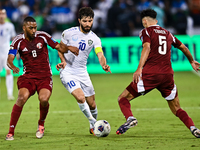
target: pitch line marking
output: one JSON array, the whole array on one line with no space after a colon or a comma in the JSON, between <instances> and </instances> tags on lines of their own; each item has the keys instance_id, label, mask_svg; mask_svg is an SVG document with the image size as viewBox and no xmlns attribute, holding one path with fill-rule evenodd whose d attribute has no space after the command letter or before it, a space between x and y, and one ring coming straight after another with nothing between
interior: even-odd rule
<instances>
[{"instance_id":1,"label":"pitch line marking","mask_svg":"<svg viewBox=\"0 0 200 150\"><path fill-rule=\"evenodd\" d=\"M133 111L156 111L171 110L167 107L165 108L138 108L134 109L132 108ZM81 113L81 111L79 110L76 110L72 111L49 111L50 114L61 114L76 113ZM119 109L111 109L107 110L99 110L99 112L116 112L121 110ZM200 109L200 107L182 107L182 108L187 110L188 109ZM38 112L21 112L24 114L39 114L39 110ZM0 115L9 115L12 113L10 112L0 112Z\"/></svg>"}]
</instances>

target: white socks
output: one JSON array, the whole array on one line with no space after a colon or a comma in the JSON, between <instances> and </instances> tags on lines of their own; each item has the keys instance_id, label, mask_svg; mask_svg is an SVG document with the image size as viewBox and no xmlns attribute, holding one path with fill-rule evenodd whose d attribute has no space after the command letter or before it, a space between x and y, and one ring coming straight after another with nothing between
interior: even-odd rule
<instances>
[{"instance_id":1,"label":"white socks","mask_svg":"<svg viewBox=\"0 0 200 150\"><path fill-rule=\"evenodd\" d=\"M92 115L90 111L89 107L86 101L85 102L81 104L82 103L78 103L80 109L88 119L90 123L94 124L95 121L96 123L96 120Z\"/></svg>"},{"instance_id":2,"label":"white socks","mask_svg":"<svg viewBox=\"0 0 200 150\"><path fill-rule=\"evenodd\" d=\"M13 96L13 75L11 74L7 75L6 76L6 80L7 94L9 96Z\"/></svg>"},{"instance_id":3,"label":"white socks","mask_svg":"<svg viewBox=\"0 0 200 150\"><path fill-rule=\"evenodd\" d=\"M96 108L94 110L90 110L91 113L94 118L97 119L98 112L97 107L96 105Z\"/></svg>"}]
</instances>

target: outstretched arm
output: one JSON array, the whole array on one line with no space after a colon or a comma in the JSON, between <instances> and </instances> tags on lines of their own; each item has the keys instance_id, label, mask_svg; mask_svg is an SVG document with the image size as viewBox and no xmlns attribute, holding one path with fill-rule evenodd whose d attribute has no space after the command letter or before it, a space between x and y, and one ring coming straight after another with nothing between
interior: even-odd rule
<instances>
[{"instance_id":1,"label":"outstretched arm","mask_svg":"<svg viewBox=\"0 0 200 150\"><path fill-rule=\"evenodd\" d=\"M99 62L102 67L104 71L109 72L111 73L110 66L106 64L106 62L107 64L106 59L103 53L104 52L99 52L98 51L97 56L99 60Z\"/></svg>"},{"instance_id":2,"label":"outstretched arm","mask_svg":"<svg viewBox=\"0 0 200 150\"><path fill-rule=\"evenodd\" d=\"M182 44L177 48L180 49L182 51L189 61L194 70L197 72L200 70L200 63L199 63L193 59L193 57L190 52L188 48L183 44Z\"/></svg>"},{"instance_id":3,"label":"outstretched arm","mask_svg":"<svg viewBox=\"0 0 200 150\"><path fill-rule=\"evenodd\" d=\"M134 72L133 77L133 82L138 83L139 82L139 78L141 78L142 70L143 67L149 55L150 51L150 43L147 42L143 44L143 48L142 51L141 56L137 70Z\"/></svg>"},{"instance_id":4,"label":"outstretched arm","mask_svg":"<svg viewBox=\"0 0 200 150\"><path fill-rule=\"evenodd\" d=\"M72 46L68 46L61 41L60 43L56 45L55 49L56 49L61 53L65 53L69 51L67 50L69 50L77 56L78 56L79 52L79 49L76 47Z\"/></svg>"},{"instance_id":5,"label":"outstretched arm","mask_svg":"<svg viewBox=\"0 0 200 150\"><path fill-rule=\"evenodd\" d=\"M12 71L13 69L13 73L19 73L19 68L17 68L13 63L13 59L14 61L15 56L11 54L9 54L7 60L7 65Z\"/></svg>"}]
</instances>

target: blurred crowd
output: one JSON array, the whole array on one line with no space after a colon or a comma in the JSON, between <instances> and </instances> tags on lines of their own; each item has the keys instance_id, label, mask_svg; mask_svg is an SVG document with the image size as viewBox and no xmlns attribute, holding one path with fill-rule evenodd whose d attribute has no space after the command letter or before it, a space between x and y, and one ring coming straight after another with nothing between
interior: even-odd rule
<instances>
[{"instance_id":1,"label":"blurred crowd","mask_svg":"<svg viewBox=\"0 0 200 150\"><path fill-rule=\"evenodd\" d=\"M25 17L30 15L34 17L38 25L38 30L42 30L52 34L56 32L60 32L70 27L78 25L77 14L79 8L86 6L90 6L94 11L95 15L94 22L92 30L100 37L108 37L129 36L133 36L138 35L137 29L143 29L141 22L140 13L143 9L151 8L155 10L158 14L157 16L158 24L163 27L168 28L175 34L192 34L192 28L200 26L200 0L0 0L0 7L6 9L8 18L10 21L14 23L17 33L22 32L22 22Z\"/></svg>"}]
</instances>

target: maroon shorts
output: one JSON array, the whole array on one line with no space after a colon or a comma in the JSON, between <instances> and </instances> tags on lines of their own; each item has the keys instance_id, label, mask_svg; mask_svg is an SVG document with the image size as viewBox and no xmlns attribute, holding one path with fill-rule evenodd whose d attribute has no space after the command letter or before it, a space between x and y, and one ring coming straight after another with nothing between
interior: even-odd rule
<instances>
[{"instance_id":1,"label":"maroon shorts","mask_svg":"<svg viewBox=\"0 0 200 150\"><path fill-rule=\"evenodd\" d=\"M137 97L141 95L141 94L145 94L154 89L155 88L159 90L162 95L165 99L170 100L174 99L178 94L176 87L176 86L174 83L173 74L142 74L142 80L140 80L140 85L138 82L137 84L132 82L129 85L126 89L135 97ZM140 89L143 89L143 91L140 91Z\"/></svg>"},{"instance_id":2,"label":"maroon shorts","mask_svg":"<svg viewBox=\"0 0 200 150\"><path fill-rule=\"evenodd\" d=\"M27 88L29 90L30 94L30 96L35 94L36 90L37 92L38 94L39 92L42 88L48 89L51 93L52 92L53 82L52 78L50 77L49 77L42 79L31 78L27 78L22 75L22 76L19 77L17 82L18 88L18 89L23 88Z\"/></svg>"}]
</instances>

